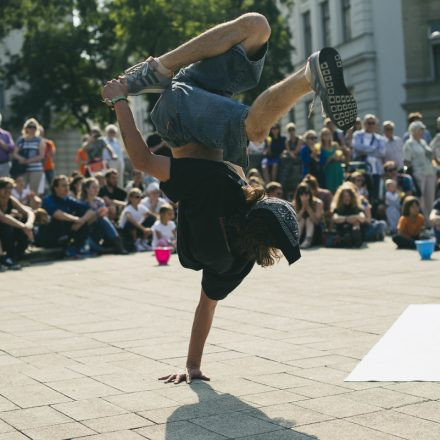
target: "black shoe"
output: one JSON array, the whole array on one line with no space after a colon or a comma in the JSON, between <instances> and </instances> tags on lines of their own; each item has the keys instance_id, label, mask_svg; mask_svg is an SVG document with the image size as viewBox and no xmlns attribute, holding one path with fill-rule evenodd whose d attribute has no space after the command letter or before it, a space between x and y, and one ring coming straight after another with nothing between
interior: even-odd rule
<instances>
[{"instance_id":1,"label":"black shoe","mask_svg":"<svg viewBox=\"0 0 440 440\"><path fill-rule=\"evenodd\" d=\"M22 266L10 258L8 257L3 257L1 261L1 265L5 266L7 269L12 270L21 270Z\"/></svg>"},{"instance_id":2,"label":"black shoe","mask_svg":"<svg viewBox=\"0 0 440 440\"><path fill-rule=\"evenodd\" d=\"M354 125L357 115L357 108L355 100L348 90L344 82L342 61L338 52L334 48L327 47L319 51L314 53L309 57L306 71L306 75L310 81L312 89L315 91L316 95L320 97L325 114L332 120L336 127L344 131L348 130Z\"/></svg>"}]
</instances>

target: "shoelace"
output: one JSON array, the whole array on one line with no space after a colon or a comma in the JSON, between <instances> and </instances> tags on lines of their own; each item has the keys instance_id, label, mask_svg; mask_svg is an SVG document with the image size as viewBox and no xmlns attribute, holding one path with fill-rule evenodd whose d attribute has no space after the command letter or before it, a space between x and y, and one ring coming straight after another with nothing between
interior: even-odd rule
<instances>
[{"instance_id":1,"label":"shoelace","mask_svg":"<svg viewBox=\"0 0 440 440\"><path fill-rule=\"evenodd\" d=\"M309 106L308 120L309 119L310 119L314 110L317 96L316 92L311 103ZM321 100L321 116L325 119L327 116L326 111L325 113L324 107Z\"/></svg>"}]
</instances>

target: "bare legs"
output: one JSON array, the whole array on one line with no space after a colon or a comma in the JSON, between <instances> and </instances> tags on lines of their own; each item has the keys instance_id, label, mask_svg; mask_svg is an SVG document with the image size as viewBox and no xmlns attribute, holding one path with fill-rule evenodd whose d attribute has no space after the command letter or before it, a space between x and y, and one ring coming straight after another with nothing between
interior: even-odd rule
<instances>
[{"instance_id":1,"label":"bare legs","mask_svg":"<svg viewBox=\"0 0 440 440\"><path fill-rule=\"evenodd\" d=\"M257 98L251 107L245 122L247 136L249 140L259 142L263 141L267 136L272 125L278 121L300 98L311 91L311 87L305 75L305 66L282 81L272 86L260 95Z\"/></svg>"},{"instance_id":2,"label":"bare legs","mask_svg":"<svg viewBox=\"0 0 440 440\"><path fill-rule=\"evenodd\" d=\"M212 28L166 54L159 57L159 60L162 66L172 71L203 59L222 54L235 45L241 43L248 55L253 56L269 38L270 34L270 27L265 17L256 13L249 13L241 16L234 20L219 25Z\"/></svg>"}]
</instances>

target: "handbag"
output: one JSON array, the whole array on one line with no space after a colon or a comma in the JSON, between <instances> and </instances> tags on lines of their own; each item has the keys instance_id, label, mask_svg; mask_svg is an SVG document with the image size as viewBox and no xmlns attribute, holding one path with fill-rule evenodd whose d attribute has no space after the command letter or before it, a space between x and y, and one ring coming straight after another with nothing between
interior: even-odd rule
<instances>
[{"instance_id":1,"label":"handbag","mask_svg":"<svg viewBox=\"0 0 440 440\"><path fill-rule=\"evenodd\" d=\"M27 164L22 164L16 159L12 159L12 164L10 170L10 176L14 179L26 173L27 169Z\"/></svg>"}]
</instances>

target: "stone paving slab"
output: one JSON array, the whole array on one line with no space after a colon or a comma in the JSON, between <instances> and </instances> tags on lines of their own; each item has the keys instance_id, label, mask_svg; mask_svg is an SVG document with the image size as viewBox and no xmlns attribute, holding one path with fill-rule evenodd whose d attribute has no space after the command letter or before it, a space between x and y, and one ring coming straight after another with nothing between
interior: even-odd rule
<instances>
[{"instance_id":1,"label":"stone paving slab","mask_svg":"<svg viewBox=\"0 0 440 440\"><path fill-rule=\"evenodd\" d=\"M157 381L159 376L174 372L184 364L194 311L200 293L200 273L182 269L173 255L169 267L158 267L152 255L107 256L96 259L33 265L20 272L0 273L0 440L48 440L79 439L102 440L216 440L229 438L261 440L421 440L440 439L440 383L381 383L377 382L345 383L344 378L381 337L409 304L439 303L440 255L429 262L420 261L415 251L395 251L393 244L388 240L357 250L324 249L305 251L301 260L290 268L284 260L271 269L255 268L238 289L219 305L205 351L203 371L212 378L210 382L174 385Z\"/></svg>"}]
</instances>

